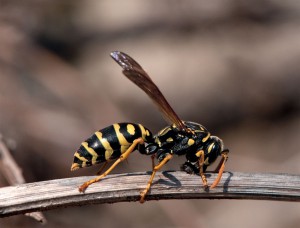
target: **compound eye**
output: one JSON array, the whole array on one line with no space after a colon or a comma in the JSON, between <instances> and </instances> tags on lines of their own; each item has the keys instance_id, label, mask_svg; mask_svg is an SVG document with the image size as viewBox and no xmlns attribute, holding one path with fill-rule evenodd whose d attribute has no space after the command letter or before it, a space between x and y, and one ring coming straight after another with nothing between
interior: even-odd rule
<instances>
[{"instance_id":1,"label":"compound eye","mask_svg":"<svg viewBox=\"0 0 300 228\"><path fill-rule=\"evenodd\" d=\"M153 144L148 144L145 149L147 155L150 155L156 153L158 149L158 146Z\"/></svg>"}]
</instances>

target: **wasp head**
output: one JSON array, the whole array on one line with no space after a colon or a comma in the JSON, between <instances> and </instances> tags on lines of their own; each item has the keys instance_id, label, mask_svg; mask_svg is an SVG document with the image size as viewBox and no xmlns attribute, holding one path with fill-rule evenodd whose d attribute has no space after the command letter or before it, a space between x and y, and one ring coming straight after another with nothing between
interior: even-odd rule
<instances>
[{"instance_id":1,"label":"wasp head","mask_svg":"<svg viewBox=\"0 0 300 228\"><path fill-rule=\"evenodd\" d=\"M208 165L214 162L218 156L220 156L225 153L228 153L229 151L228 149L224 149L224 144L222 140L219 137L215 136L210 136L207 142L203 148L205 156L208 157Z\"/></svg>"}]
</instances>

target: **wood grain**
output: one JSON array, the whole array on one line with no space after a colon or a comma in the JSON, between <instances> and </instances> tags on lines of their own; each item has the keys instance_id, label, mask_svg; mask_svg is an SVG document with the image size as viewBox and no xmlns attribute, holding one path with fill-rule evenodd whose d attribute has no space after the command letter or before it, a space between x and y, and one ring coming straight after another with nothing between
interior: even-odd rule
<instances>
[{"instance_id":1,"label":"wood grain","mask_svg":"<svg viewBox=\"0 0 300 228\"><path fill-rule=\"evenodd\" d=\"M108 176L101 181L90 186L84 194L78 192L78 186L93 177L80 177L52 180L18 185L6 187L0 189L0 217L3 217L30 212L48 210L62 207L95 204L139 201L139 192L145 187L151 173L145 173L138 173L114 174ZM300 175L280 174L252 173L225 172L219 185L214 189L205 191L202 186L201 179L198 175L191 175L178 171L164 171L157 174L149 195L147 195L146 200L179 199L248 199L263 200L300 201ZM212 183L217 174L214 173L206 173L209 183Z\"/></svg>"},{"instance_id":2,"label":"wood grain","mask_svg":"<svg viewBox=\"0 0 300 228\"><path fill-rule=\"evenodd\" d=\"M22 170L21 169L16 162L10 152L1 134L0 135L0 172L5 178L10 185L15 185L24 184L25 180L22 174ZM44 215L40 212L35 211L31 213L25 213L25 215L30 217L43 224L44 224L48 223Z\"/></svg>"}]
</instances>

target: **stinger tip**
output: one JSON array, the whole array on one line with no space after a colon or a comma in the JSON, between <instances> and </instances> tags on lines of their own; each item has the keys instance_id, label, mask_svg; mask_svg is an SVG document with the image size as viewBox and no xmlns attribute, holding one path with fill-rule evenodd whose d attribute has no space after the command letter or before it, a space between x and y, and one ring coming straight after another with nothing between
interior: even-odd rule
<instances>
[{"instance_id":1,"label":"stinger tip","mask_svg":"<svg viewBox=\"0 0 300 228\"><path fill-rule=\"evenodd\" d=\"M72 171L76 170L80 168L79 164L75 163L73 163L71 167L71 171Z\"/></svg>"}]
</instances>

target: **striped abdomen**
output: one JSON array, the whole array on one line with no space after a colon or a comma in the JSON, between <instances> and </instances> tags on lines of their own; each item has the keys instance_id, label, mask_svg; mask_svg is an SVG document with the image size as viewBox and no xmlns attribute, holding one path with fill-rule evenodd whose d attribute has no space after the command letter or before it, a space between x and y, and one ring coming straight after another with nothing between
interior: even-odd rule
<instances>
[{"instance_id":1,"label":"striped abdomen","mask_svg":"<svg viewBox=\"0 0 300 228\"><path fill-rule=\"evenodd\" d=\"M152 133L148 129L143 126L139 124L129 123L117 123L96 132L89 138L82 143L79 149L75 152L74 156L74 160L72 165L71 170L93 165L99 163L119 158L129 147L135 139L142 138L146 142L152 141Z\"/></svg>"}]
</instances>

